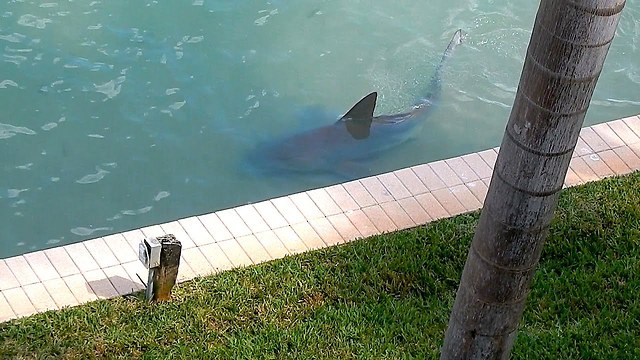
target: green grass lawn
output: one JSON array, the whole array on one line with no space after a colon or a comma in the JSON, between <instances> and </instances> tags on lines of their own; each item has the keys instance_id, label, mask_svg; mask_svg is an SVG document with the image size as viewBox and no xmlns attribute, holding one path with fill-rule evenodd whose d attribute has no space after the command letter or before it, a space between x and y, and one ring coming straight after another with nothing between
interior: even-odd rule
<instances>
[{"instance_id":1,"label":"green grass lawn","mask_svg":"<svg viewBox=\"0 0 640 360\"><path fill-rule=\"evenodd\" d=\"M135 358L253 358L346 359L437 358L467 251L478 217L475 213L444 220L411 230L377 236L340 246L286 258L257 266L235 270L177 285L172 302L151 305L142 300L142 294L92 303L59 311L53 311L0 324L0 358L34 359ZM513 352L513 358L578 358L585 359L640 358L640 172L626 177L611 179L564 191L539 267Z\"/></svg>"}]
</instances>

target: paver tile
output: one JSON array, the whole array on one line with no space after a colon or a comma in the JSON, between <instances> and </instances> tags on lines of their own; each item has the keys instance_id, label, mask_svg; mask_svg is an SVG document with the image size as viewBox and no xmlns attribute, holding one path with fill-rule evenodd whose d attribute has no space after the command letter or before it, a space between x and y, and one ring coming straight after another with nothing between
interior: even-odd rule
<instances>
[{"instance_id":1,"label":"paver tile","mask_svg":"<svg viewBox=\"0 0 640 360\"><path fill-rule=\"evenodd\" d=\"M418 177L411 167L398 170L394 171L395 174L409 192L414 196L420 194L425 193L429 191L425 185Z\"/></svg>"},{"instance_id":2,"label":"paver tile","mask_svg":"<svg viewBox=\"0 0 640 360\"><path fill-rule=\"evenodd\" d=\"M306 192L311 198L316 205L322 212L326 216L337 214L342 212L341 208L340 208L327 192L324 188L320 188Z\"/></svg>"},{"instance_id":3,"label":"paver tile","mask_svg":"<svg viewBox=\"0 0 640 360\"><path fill-rule=\"evenodd\" d=\"M179 223L191 239L195 244L197 246L201 246L209 244L215 242L214 238L210 233L205 227L198 217L189 217L178 220Z\"/></svg>"},{"instance_id":4,"label":"paver tile","mask_svg":"<svg viewBox=\"0 0 640 360\"><path fill-rule=\"evenodd\" d=\"M376 201L370 193L365 188L363 184L356 180L342 184L344 188L352 198L353 198L360 208L376 204Z\"/></svg>"},{"instance_id":5,"label":"paver tile","mask_svg":"<svg viewBox=\"0 0 640 360\"><path fill-rule=\"evenodd\" d=\"M272 258L264 247L253 234L252 235L244 236L237 239L238 242L248 256L251 258L252 262L256 264L267 261L272 260Z\"/></svg>"},{"instance_id":6,"label":"paver tile","mask_svg":"<svg viewBox=\"0 0 640 360\"><path fill-rule=\"evenodd\" d=\"M29 264L31 268L41 281L48 280L60 277L55 268L50 261L46 255L43 251L35 251L37 252L28 253L23 255L26 260Z\"/></svg>"},{"instance_id":7,"label":"paver tile","mask_svg":"<svg viewBox=\"0 0 640 360\"><path fill-rule=\"evenodd\" d=\"M288 250L280 240L274 231L269 230L259 233L255 234L255 236L269 254L271 259L275 259L282 258L289 254Z\"/></svg>"},{"instance_id":8,"label":"paver tile","mask_svg":"<svg viewBox=\"0 0 640 360\"><path fill-rule=\"evenodd\" d=\"M43 281L43 285L58 307L60 308L77 305L78 301L73 294L69 289L65 281L61 279L52 279L54 280Z\"/></svg>"},{"instance_id":9,"label":"paver tile","mask_svg":"<svg viewBox=\"0 0 640 360\"><path fill-rule=\"evenodd\" d=\"M640 142L640 137L629 128L625 122L621 119L613 121L608 123L609 127L614 131L617 136L621 139L628 145L635 143Z\"/></svg>"},{"instance_id":10,"label":"paver tile","mask_svg":"<svg viewBox=\"0 0 640 360\"><path fill-rule=\"evenodd\" d=\"M255 204L255 208L265 221L271 229L275 229L289 225L286 220L280 213L276 208L271 201L263 201Z\"/></svg>"},{"instance_id":11,"label":"paver tile","mask_svg":"<svg viewBox=\"0 0 640 360\"><path fill-rule=\"evenodd\" d=\"M144 289L148 278L148 269L145 268L139 260L126 263L121 265L125 270L129 276L135 287L136 292L138 290Z\"/></svg>"},{"instance_id":12,"label":"paver tile","mask_svg":"<svg viewBox=\"0 0 640 360\"><path fill-rule=\"evenodd\" d=\"M360 181L365 188L371 195L375 199L376 203L380 204L386 202L395 200L391 194L380 181L375 177L369 177L367 178L360 179Z\"/></svg>"},{"instance_id":13,"label":"paver tile","mask_svg":"<svg viewBox=\"0 0 640 360\"><path fill-rule=\"evenodd\" d=\"M640 137L640 116L633 116L622 119L629 128L639 137Z\"/></svg>"},{"instance_id":14,"label":"paver tile","mask_svg":"<svg viewBox=\"0 0 640 360\"><path fill-rule=\"evenodd\" d=\"M368 218L374 225L379 231L379 233L383 233L390 232L398 230L397 226L386 213L379 205L376 205L368 207L362 209Z\"/></svg>"},{"instance_id":15,"label":"paver tile","mask_svg":"<svg viewBox=\"0 0 640 360\"><path fill-rule=\"evenodd\" d=\"M167 234L160 225L149 225L151 226L147 226L140 229L144 235L145 238L150 238L159 237L163 236Z\"/></svg>"},{"instance_id":16,"label":"paver tile","mask_svg":"<svg viewBox=\"0 0 640 360\"><path fill-rule=\"evenodd\" d=\"M325 218L317 218L319 219L314 219L308 222L313 228L316 232L328 246L339 244L344 242L344 240L340 234L336 231L329 221Z\"/></svg>"},{"instance_id":17,"label":"paver tile","mask_svg":"<svg viewBox=\"0 0 640 360\"><path fill-rule=\"evenodd\" d=\"M179 267L178 269L178 273L176 281L178 283L190 280L196 277L197 275L191 267L188 262L181 262ZM186 250L183 247L182 251Z\"/></svg>"},{"instance_id":18,"label":"paver tile","mask_svg":"<svg viewBox=\"0 0 640 360\"><path fill-rule=\"evenodd\" d=\"M634 152L636 156L640 157L640 143L637 143L629 145L629 149L630 149Z\"/></svg>"},{"instance_id":19,"label":"paver tile","mask_svg":"<svg viewBox=\"0 0 640 360\"><path fill-rule=\"evenodd\" d=\"M483 206L479 201L470 191L465 185L460 185L450 189L454 196L458 199L465 209L467 211L474 211L479 209Z\"/></svg>"},{"instance_id":20,"label":"paver tile","mask_svg":"<svg viewBox=\"0 0 640 360\"><path fill-rule=\"evenodd\" d=\"M411 197L409 198L402 199L398 201L398 202L403 209L416 225L422 225L427 223L432 220L429 215L417 201L415 198Z\"/></svg>"},{"instance_id":21,"label":"paver tile","mask_svg":"<svg viewBox=\"0 0 640 360\"><path fill-rule=\"evenodd\" d=\"M165 234L171 234L175 236L178 241L180 241L183 250L186 249L191 248L196 246L194 242L189 235L178 221L173 221L161 224L159 224Z\"/></svg>"},{"instance_id":22,"label":"paver tile","mask_svg":"<svg viewBox=\"0 0 640 360\"><path fill-rule=\"evenodd\" d=\"M450 166L450 167L455 173L462 181L464 183L465 183L481 179L471 168L464 160L462 157L456 157L445 160L445 163Z\"/></svg>"},{"instance_id":23,"label":"paver tile","mask_svg":"<svg viewBox=\"0 0 640 360\"><path fill-rule=\"evenodd\" d=\"M436 191L432 192L433 195L447 212L452 216L460 214L466 212L466 210L450 189L441 189Z\"/></svg>"},{"instance_id":24,"label":"paver tile","mask_svg":"<svg viewBox=\"0 0 640 360\"><path fill-rule=\"evenodd\" d=\"M580 134L580 138L582 138L585 142L594 152L598 152L610 149L609 145L590 127L586 127L581 130Z\"/></svg>"},{"instance_id":25,"label":"paver tile","mask_svg":"<svg viewBox=\"0 0 640 360\"><path fill-rule=\"evenodd\" d=\"M58 307L54 300L53 300L45 287L42 283L35 283L23 287L24 291L28 297L32 304L38 312L43 312L49 310L53 310L58 309Z\"/></svg>"},{"instance_id":26,"label":"paver tile","mask_svg":"<svg viewBox=\"0 0 640 360\"><path fill-rule=\"evenodd\" d=\"M484 182L480 180L472 182L466 184L467 187L480 203L483 204L486 198L487 192L488 192L488 188Z\"/></svg>"},{"instance_id":27,"label":"paver tile","mask_svg":"<svg viewBox=\"0 0 640 360\"><path fill-rule=\"evenodd\" d=\"M227 210L218 211L216 214L225 225L231 234L236 238L244 236L251 234L251 230L247 226L239 215L232 209L225 209Z\"/></svg>"},{"instance_id":28,"label":"paver tile","mask_svg":"<svg viewBox=\"0 0 640 360\"><path fill-rule=\"evenodd\" d=\"M598 154L593 154L586 156L581 157L600 179L609 176L613 176L614 172L604 163Z\"/></svg>"},{"instance_id":29,"label":"paver tile","mask_svg":"<svg viewBox=\"0 0 640 360\"><path fill-rule=\"evenodd\" d=\"M270 200L279 212L286 220L289 224L293 224L306 221L304 216L289 197L282 197Z\"/></svg>"},{"instance_id":30,"label":"paver tile","mask_svg":"<svg viewBox=\"0 0 640 360\"><path fill-rule=\"evenodd\" d=\"M240 216L244 222L254 234L258 232L269 230L269 227L252 204L248 204L235 208L236 211Z\"/></svg>"},{"instance_id":31,"label":"paver tile","mask_svg":"<svg viewBox=\"0 0 640 360\"><path fill-rule=\"evenodd\" d=\"M441 179L447 187L450 187L462 184L463 182L462 180L444 160L443 160L433 162L428 164L433 170L436 175ZM433 191L435 189L429 188Z\"/></svg>"},{"instance_id":32,"label":"paver tile","mask_svg":"<svg viewBox=\"0 0 640 360\"><path fill-rule=\"evenodd\" d=\"M3 291L2 293L12 309L14 314L18 317L28 316L33 314L37 312L36 308L31 303L23 288L19 287L18 288L14 288Z\"/></svg>"},{"instance_id":33,"label":"paver tile","mask_svg":"<svg viewBox=\"0 0 640 360\"><path fill-rule=\"evenodd\" d=\"M74 296L78 302L80 304L99 299L93 291L88 285L87 281L82 274L75 274L63 278L63 279L67 286Z\"/></svg>"},{"instance_id":34,"label":"paver tile","mask_svg":"<svg viewBox=\"0 0 640 360\"><path fill-rule=\"evenodd\" d=\"M347 191L341 184L339 184L324 188L329 195L340 208L343 212L347 212L359 209L360 208L356 201L351 197Z\"/></svg>"},{"instance_id":35,"label":"paver tile","mask_svg":"<svg viewBox=\"0 0 640 360\"><path fill-rule=\"evenodd\" d=\"M2 292L0 292L0 323L3 322L8 321L15 318L16 316L13 312L13 311L9 304L6 300L2 294Z\"/></svg>"},{"instance_id":36,"label":"paver tile","mask_svg":"<svg viewBox=\"0 0 640 360\"><path fill-rule=\"evenodd\" d=\"M367 237L375 235L379 233L378 229L374 225L366 214L361 210L356 210L346 214L347 217L351 222L357 228L359 232L363 237Z\"/></svg>"},{"instance_id":37,"label":"paver tile","mask_svg":"<svg viewBox=\"0 0 640 360\"><path fill-rule=\"evenodd\" d=\"M430 191L446 187L446 185L443 181L434 171L428 164L423 164L412 167L413 171L419 179L426 187Z\"/></svg>"},{"instance_id":38,"label":"paver tile","mask_svg":"<svg viewBox=\"0 0 640 360\"><path fill-rule=\"evenodd\" d=\"M433 195L432 193L427 193L416 196L416 200L425 210L429 214L431 218L435 220L448 217L450 216L446 209L445 209Z\"/></svg>"},{"instance_id":39,"label":"paver tile","mask_svg":"<svg viewBox=\"0 0 640 360\"><path fill-rule=\"evenodd\" d=\"M225 254L217 243L212 243L199 248L208 261L213 267L215 272L219 272L233 268L233 264L229 260Z\"/></svg>"},{"instance_id":40,"label":"paver tile","mask_svg":"<svg viewBox=\"0 0 640 360\"><path fill-rule=\"evenodd\" d=\"M327 218L331 224L341 236L344 241L348 242L358 238L363 237L358 230L351 222L348 217L344 214L337 214L331 216Z\"/></svg>"},{"instance_id":41,"label":"paver tile","mask_svg":"<svg viewBox=\"0 0 640 360\"><path fill-rule=\"evenodd\" d=\"M465 162L475 173L480 179L485 178L491 177L493 171L482 158L479 154L475 153L465 155L461 157Z\"/></svg>"},{"instance_id":42,"label":"paver tile","mask_svg":"<svg viewBox=\"0 0 640 360\"><path fill-rule=\"evenodd\" d=\"M406 188L397 176L393 172L389 172L377 176L378 179L391 195L395 200L403 199L412 196L411 192Z\"/></svg>"},{"instance_id":43,"label":"paver tile","mask_svg":"<svg viewBox=\"0 0 640 360\"><path fill-rule=\"evenodd\" d=\"M293 229L294 226L298 228L303 235L308 233L312 234L313 238L307 237L307 241L314 245L312 240L315 238L324 247L324 243L307 222L303 222L296 225L288 226L274 230L275 233L291 254L295 254L303 252L314 247L307 247L306 243L302 240L300 235Z\"/></svg>"},{"instance_id":44,"label":"paver tile","mask_svg":"<svg viewBox=\"0 0 640 360\"><path fill-rule=\"evenodd\" d=\"M215 213L211 213L209 214L203 215L196 217L199 219L216 242L228 240L234 238L227 228Z\"/></svg>"},{"instance_id":45,"label":"paver tile","mask_svg":"<svg viewBox=\"0 0 640 360\"><path fill-rule=\"evenodd\" d=\"M582 181L578 175L570 168L569 168L565 177L565 181L564 182L565 186L570 187L582 184Z\"/></svg>"},{"instance_id":46,"label":"paver tile","mask_svg":"<svg viewBox=\"0 0 640 360\"><path fill-rule=\"evenodd\" d=\"M308 194L304 192L291 195L289 197L295 205L297 207L307 220L324 217L323 213L320 210L315 204Z\"/></svg>"},{"instance_id":47,"label":"paver tile","mask_svg":"<svg viewBox=\"0 0 640 360\"><path fill-rule=\"evenodd\" d=\"M570 165L571 168L577 176L581 179L583 183L598 180L599 178L591 168L587 164L583 159L583 157L576 157L572 159Z\"/></svg>"},{"instance_id":48,"label":"paver tile","mask_svg":"<svg viewBox=\"0 0 640 360\"><path fill-rule=\"evenodd\" d=\"M380 205L384 211L394 223L398 229L405 229L414 227L417 225L412 219L404 210L400 204L396 201L385 203Z\"/></svg>"},{"instance_id":49,"label":"paver tile","mask_svg":"<svg viewBox=\"0 0 640 360\"><path fill-rule=\"evenodd\" d=\"M129 245L134 251L136 255L136 260L138 257L138 253L139 245L143 239L147 238L146 237L143 232L139 229L134 229L136 230L133 230L122 233L123 236Z\"/></svg>"},{"instance_id":50,"label":"paver tile","mask_svg":"<svg viewBox=\"0 0 640 360\"><path fill-rule=\"evenodd\" d=\"M637 156L630 147L620 147L613 150L627 165L631 170L636 170L640 169L640 157Z\"/></svg>"},{"instance_id":51,"label":"paver tile","mask_svg":"<svg viewBox=\"0 0 640 360\"><path fill-rule=\"evenodd\" d=\"M130 277L125 269L122 265L118 265L110 267L103 269L104 273L117 293L122 296L137 291L137 287Z\"/></svg>"},{"instance_id":52,"label":"paver tile","mask_svg":"<svg viewBox=\"0 0 640 360\"><path fill-rule=\"evenodd\" d=\"M22 286L38 282L40 281L35 273L32 269L27 261L24 257L20 255L20 256L11 257L11 258L4 259L5 264L13 274L18 281Z\"/></svg>"},{"instance_id":53,"label":"paver tile","mask_svg":"<svg viewBox=\"0 0 640 360\"><path fill-rule=\"evenodd\" d=\"M478 154L485 162L489 167L491 169L493 169L495 165L497 158L497 151L494 149L489 149L479 152L478 153Z\"/></svg>"},{"instance_id":54,"label":"paver tile","mask_svg":"<svg viewBox=\"0 0 640 360\"><path fill-rule=\"evenodd\" d=\"M97 239L88 240L83 242L85 246L91 255L95 260L101 268L118 265L120 263L117 258L112 252L106 243L102 238L95 238Z\"/></svg>"},{"instance_id":55,"label":"paver tile","mask_svg":"<svg viewBox=\"0 0 640 360\"><path fill-rule=\"evenodd\" d=\"M11 288L19 287L20 284L5 262L5 260L0 259L0 291L5 290Z\"/></svg>"},{"instance_id":56,"label":"paver tile","mask_svg":"<svg viewBox=\"0 0 640 360\"><path fill-rule=\"evenodd\" d=\"M98 269L87 272L83 274L86 281L86 285L90 288L87 289L100 299L106 299L115 297L119 295L118 293L102 269Z\"/></svg>"},{"instance_id":57,"label":"paver tile","mask_svg":"<svg viewBox=\"0 0 640 360\"><path fill-rule=\"evenodd\" d=\"M253 263L251 259L244 250L238 243L236 239L230 239L217 243L225 254L231 263L236 267L242 267L252 265Z\"/></svg>"},{"instance_id":58,"label":"paver tile","mask_svg":"<svg viewBox=\"0 0 640 360\"><path fill-rule=\"evenodd\" d=\"M631 170L621 158L612 150L608 150L602 152L598 154L602 160L616 175L620 175L627 174L631 172Z\"/></svg>"},{"instance_id":59,"label":"paver tile","mask_svg":"<svg viewBox=\"0 0 640 360\"><path fill-rule=\"evenodd\" d=\"M621 146L625 146L625 142L618 136L616 134L607 123L602 123L591 126L591 127L605 142L611 149Z\"/></svg>"},{"instance_id":60,"label":"paver tile","mask_svg":"<svg viewBox=\"0 0 640 360\"><path fill-rule=\"evenodd\" d=\"M579 137L577 140L577 142L573 152L572 157L575 157L587 155L594 153L594 152L584 140Z\"/></svg>"},{"instance_id":61,"label":"paver tile","mask_svg":"<svg viewBox=\"0 0 640 360\"><path fill-rule=\"evenodd\" d=\"M183 262L187 263L194 273L194 275L200 277L209 275L214 272L214 268L208 261L204 255L198 247L187 249L183 249L181 253L181 257L182 257L180 266L182 266Z\"/></svg>"},{"instance_id":62,"label":"paver tile","mask_svg":"<svg viewBox=\"0 0 640 360\"><path fill-rule=\"evenodd\" d=\"M137 253L138 251L138 247L132 249L130 242L120 233L110 235L103 237L104 241L111 250L118 260L120 264L124 263L138 259ZM66 276L70 274L60 274L63 276Z\"/></svg>"}]
</instances>

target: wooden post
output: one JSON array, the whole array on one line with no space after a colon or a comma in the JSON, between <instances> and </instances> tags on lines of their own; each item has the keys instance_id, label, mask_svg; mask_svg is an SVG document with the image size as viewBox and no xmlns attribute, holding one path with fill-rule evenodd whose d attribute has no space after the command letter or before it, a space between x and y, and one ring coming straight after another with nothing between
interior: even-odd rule
<instances>
[{"instance_id":1,"label":"wooden post","mask_svg":"<svg viewBox=\"0 0 640 360\"><path fill-rule=\"evenodd\" d=\"M171 291L176 281L179 267L181 251L181 244L174 235L170 234L156 238L161 245L160 258L160 262L159 266L149 268L148 284L146 292L146 298L150 301L162 301L169 300L171 296Z\"/></svg>"}]
</instances>

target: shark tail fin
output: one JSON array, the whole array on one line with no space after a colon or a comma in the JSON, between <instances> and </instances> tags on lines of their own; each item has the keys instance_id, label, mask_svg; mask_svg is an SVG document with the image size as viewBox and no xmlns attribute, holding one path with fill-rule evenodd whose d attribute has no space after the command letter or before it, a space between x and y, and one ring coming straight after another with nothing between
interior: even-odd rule
<instances>
[{"instance_id":1,"label":"shark tail fin","mask_svg":"<svg viewBox=\"0 0 640 360\"><path fill-rule=\"evenodd\" d=\"M462 29L458 29L454 34L446 49L443 54L439 64L438 65L436 71L436 78L439 80L442 69L448 59L453 53L458 45L462 43L466 37L466 33L463 32Z\"/></svg>"},{"instance_id":2,"label":"shark tail fin","mask_svg":"<svg viewBox=\"0 0 640 360\"><path fill-rule=\"evenodd\" d=\"M458 45L462 43L466 36L462 29L458 29L454 34L446 49L443 54L439 63L436 68L435 72L431 79L430 84L429 91L426 95L421 101L421 103L427 102L427 98L432 100L440 95L441 87L442 72L444 67L448 60L451 56Z\"/></svg>"},{"instance_id":3,"label":"shark tail fin","mask_svg":"<svg viewBox=\"0 0 640 360\"><path fill-rule=\"evenodd\" d=\"M358 140L367 138L370 133L370 129L373 119L373 114L375 109L377 97L377 92L372 92L363 98L350 109L339 121L345 123L347 130L353 138Z\"/></svg>"},{"instance_id":4,"label":"shark tail fin","mask_svg":"<svg viewBox=\"0 0 640 360\"><path fill-rule=\"evenodd\" d=\"M444 53L443 57L449 57L456 47L463 42L466 37L466 34L461 30L463 29L458 29L454 34L447 48Z\"/></svg>"}]
</instances>

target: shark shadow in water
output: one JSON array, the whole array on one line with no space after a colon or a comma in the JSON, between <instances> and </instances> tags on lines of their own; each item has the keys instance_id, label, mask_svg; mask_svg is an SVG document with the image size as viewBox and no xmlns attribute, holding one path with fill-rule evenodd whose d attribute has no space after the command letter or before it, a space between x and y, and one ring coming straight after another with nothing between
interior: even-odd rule
<instances>
[{"instance_id":1,"label":"shark shadow in water","mask_svg":"<svg viewBox=\"0 0 640 360\"><path fill-rule=\"evenodd\" d=\"M248 154L247 159L251 168L259 170L261 174L286 175L293 173L320 175L336 175L343 179L351 179L370 175L368 169L364 169L360 163L372 158L376 154L396 146L408 140L416 128L423 122L439 99L441 92L441 79L443 67L455 49L462 41L464 36L462 30L457 30L444 53L432 78L427 92L409 111L397 114L373 116L378 93L372 92L363 98L334 123L259 144Z\"/></svg>"}]
</instances>

